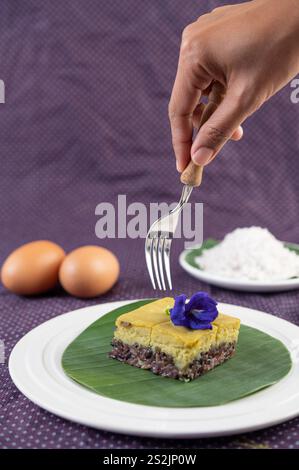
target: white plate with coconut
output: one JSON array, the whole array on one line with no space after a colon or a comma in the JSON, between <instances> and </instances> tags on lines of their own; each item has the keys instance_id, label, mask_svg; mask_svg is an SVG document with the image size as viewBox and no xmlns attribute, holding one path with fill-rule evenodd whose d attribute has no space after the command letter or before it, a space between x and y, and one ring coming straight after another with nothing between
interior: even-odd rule
<instances>
[{"instance_id":1,"label":"white plate with coconut","mask_svg":"<svg viewBox=\"0 0 299 470\"><path fill-rule=\"evenodd\" d=\"M260 292L275 292L299 289L299 244L278 241L266 228L256 227L248 228L238 228L226 235L222 241L211 239L205 240L202 245L183 251L179 258L180 265L191 275L204 282L224 288L241 291Z\"/></svg>"}]
</instances>

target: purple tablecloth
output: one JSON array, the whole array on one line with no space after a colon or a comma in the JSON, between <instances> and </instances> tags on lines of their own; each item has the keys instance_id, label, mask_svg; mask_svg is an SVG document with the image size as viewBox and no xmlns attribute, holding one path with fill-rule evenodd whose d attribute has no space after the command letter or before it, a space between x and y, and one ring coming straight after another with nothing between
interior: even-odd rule
<instances>
[{"instance_id":1,"label":"purple tablecloth","mask_svg":"<svg viewBox=\"0 0 299 470\"><path fill-rule=\"evenodd\" d=\"M1 163L0 179L1 261L18 245L36 239L48 239L58 242L68 251L79 245L100 243L116 252L121 264L121 278L111 292L98 300L84 301L69 297L58 289L54 294L30 299L15 296L0 288L0 337L6 344L6 362L0 365L0 448L48 448L225 447L231 448L252 447L299 448L299 418L266 430L235 437L181 441L129 437L95 430L63 420L35 406L16 389L9 376L7 364L10 350L23 335L46 320L82 306L109 301L153 296L143 260L144 241L140 239L98 240L95 235L95 206L102 201L116 202L118 194L126 194L128 202L139 201L147 203L158 201L172 202L178 199L180 188L172 154L167 112L168 101L175 73L181 29L203 12L220 5L220 1L171 0L144 2L138 0L41 2L37 1L15 2L2 0L0 20L0 77L6 84L6 104L0 104L0 141ZM260 225L268 227L278 238L294 242L299 242L298 212L299 208L298 176L299 106L290 101L291 88L287 86L244 125L244 141L228 144L215 163L206 169L202 188L193 193L193 201L204 202L204 236L220 237L238 226ZM173 246L173 272L175 291L190 294L199 289L207 289L217 300L260 309L299 324L299 292L263 295L233 292L207 286L188 276L179 266L176 258L183 246L180 239Z\"/></svg>"}]
</instances>

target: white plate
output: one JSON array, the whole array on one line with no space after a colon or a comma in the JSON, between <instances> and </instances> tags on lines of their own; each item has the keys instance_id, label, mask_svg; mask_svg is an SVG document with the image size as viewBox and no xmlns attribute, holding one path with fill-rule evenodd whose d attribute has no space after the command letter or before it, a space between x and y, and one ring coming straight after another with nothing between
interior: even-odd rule
<instances>
[{"instance_id":1,"label":"white plate","mask_svg":"<svg viewBox=\"0 0 299 470\"><path fill-rule=\"evenodd\" d=\"M199 268L191 266L186 260L186 256L192 249L184 250L180 255L179 262L183 269L196 278L209 284L218 286L224 288L241 291L258 292L275 292L299 289L299 278L277 281L266 282L245 280L232 279L211 274ZM299 245L287 243L289 246L293 246L299 250Z\"/></svg>"},{"instance_id":2,"label":"white plate","mask_svg":"<svg viewBox=\"0 0 299 470\"><path fill-rule=\"evenodd\" d=\"M12 379L21 392L36 404L49 411L64 418L96 428L115 432L145 436L186 438L228 435L262 428L291 419L299 414L299 328L288 322L268 314L251 309L223 304L219 304L219 309L225 313L238 316L244 324L257 328L281 340L290 351L294 364L288 375L275 385L248 397L221 406L197 408L164 408L135 405L103 397L81 386L65 375L61 365L61 357L68 344L91 323L109 311L131 302L123 301L88 307L61 315L40 325L22 338L15 347L10 355L9 368Z\"/></svg>"}]
</instances>

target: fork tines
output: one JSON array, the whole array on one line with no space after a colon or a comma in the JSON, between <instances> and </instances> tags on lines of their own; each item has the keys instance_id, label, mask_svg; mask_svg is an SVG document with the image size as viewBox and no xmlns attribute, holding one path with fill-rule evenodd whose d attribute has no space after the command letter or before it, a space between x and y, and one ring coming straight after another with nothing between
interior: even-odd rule
<instances>
[{"instance_id":1,"label":"fork tines","mask_svg":"<svg viewBox=\"0 0 299 470\"><path fill-rule=\"evenodd\" d=\"M147 236L145 246L146 262L153 288L156 289L156 282L159 290L166 290L165 272L168 283L169 289L172 289L171 273L170 268L170 250L173 234L168 232L154 231L150 230Z\"/></svg>"},{"instance_id":2,"label":"fork tines","mask_svg":"<svg viewBox=\"0 0 299 470\"><path fill-rule=\"evenodd\" d=\"M153 288L156 289L156 283L160 290L166 290L165 273L168 283L170 289L172 289L171 273L170 268L170 252L171 244L175 234L180 214L185 204L187 203L192 191L193 187L188 185L184 185L182 191L181 197L176 207L167 214L161 217L152 224L147 234L145 246L145 252L146 262Z\"/></svg>"}]
</instances>

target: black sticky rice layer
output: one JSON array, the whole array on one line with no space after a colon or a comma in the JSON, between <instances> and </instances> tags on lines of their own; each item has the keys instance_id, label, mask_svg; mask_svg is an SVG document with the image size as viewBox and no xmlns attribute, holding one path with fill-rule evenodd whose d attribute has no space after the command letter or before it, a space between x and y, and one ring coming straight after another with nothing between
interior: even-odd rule
<instances>
[{"instance_id":1,"label":"black sticky rice layer","mask_svg":"<svg viewBox=\"0 0 299 470\"><path fill-rule=\"evenodd\" d=\"M190 366L183 370L178 369L175 365L172 357L158 349L153 350L149 347L145 347L137 344L128 345L119 340L113 339L112 344L113 348L109 355L112 358L139 368L151 370L155 374L175 379L186 380L192 380L209 371L233 356L236 347L236 343L224 343L218 347L215 347L204 353L198 359L193 361Z\"/></svg>"}]
</instances>

